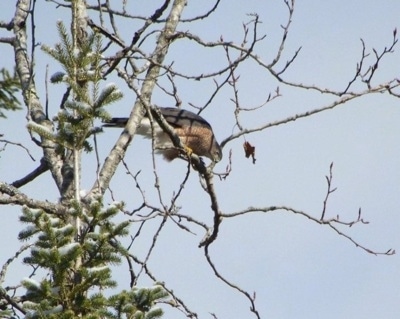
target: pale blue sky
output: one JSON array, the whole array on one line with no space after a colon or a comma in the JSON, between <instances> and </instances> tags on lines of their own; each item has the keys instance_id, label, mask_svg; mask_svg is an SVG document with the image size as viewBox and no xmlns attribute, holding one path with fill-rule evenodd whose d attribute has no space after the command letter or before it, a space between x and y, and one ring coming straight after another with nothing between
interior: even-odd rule
<instances>
[{"instance_id":1,"label":"pale blue sky","mask_svg":"<svg viewBox=\"0 0 400 319\"><path fill-rule=\"evenodd\" d=\"M338 188L329 201L327 215L334 218L338 213L343 220L354 220L361 206L363 217L371 223L341 229L364 246L377 251L399 249L400 111L398 99L379 94L354 101L327 112L251 135L246 137L256 148L256 166L243 156L241 138L225 146L223 161L216 166L216 172L224 172L229 152L232 148L233 171L226 180L214 179L221 209L225 213L231 213L253 206L285 205L308 213L316 218L320 215L326 191L325 175L329 174L329 164L334 161L334 186ZM381 318L394 319L400 317L400 256L373 256L360 249L330 229L290 213L278 211L269 214L257 213L223 221L217 241L210 248L210 253L217 267L226 278L251 293L256 292L256 304L262 318L290 319L295 318ZM302 52L287 74L287 79L341 90L352 77L361 52L360 38L364 39L369 53L373 47L380 51L391 43L393 29L400 26L398 16L400 5L399 1L318 1L305 0L297 2L292 25L281 65L302 45ZM211 318L210 312L221 318L252 318L247 300L215 278L198 245L204 234L200 228L190 227L197 235L188 234L170 222L163 231L149 264L154 274L162 280L202 318ZM275 55L287 13L282 1L249 1L222 1L217 13L195 25L183 24L178 29L198 34L212 42L223 35L225 40L240 42L242 37L242 23L249 20L247 13L257 12L262 22L259 32L268 36L255 50L265 62ZM333 98L317 93L284 87L253 62L248 61L238 69L240 102L245 107L257 106L279 85L282 96L258 112L243 114L242 123L249 128L329 104ZM171 48L168 58L178 70L195 73L207 72L225 62L223 51L217 48L210 54L185 41ZM133 172L141 171L139 181L150 200L156 201L149 141L135 137L125 159ZM220 142L234 131L232 92L227 86L202 115L213 125L217 138ZM212 219L209 200L199 184L197 175L193 172L178 203L184 213L210 224ZM37 41L51 45L58 42L54 22L60 19L69 25L69 13L61 9L49 10L49 4L39 0L37 18ZM39 165L29 160L22 149L13 148L13 152L0 152L0 180L13 181ZM18 245L17 236L20 226L16 220L20 209L2 207L2 241L0 264L12 255ZM164 201L168 203L173 192L177 190L186 173L186 165L182 160L166 164L160 157L157 162ZM0 132L12 141L24 143L39 161L41 152L30 142L25 127L25 110L8 115L10 121L0 120ZM176 80L184 107L191 103L201 106L207 101L214 84L210 82ZM111 186L118 200L124 200L130 210L141 205L141 198L132 181L121 166ZM57 196L49 176L43 176L22 190L38 198L56 200ZM375 84L399 76L400 47L397 52L387 57L381 65ZM128 115L134 101L134 94L125 86L120 86L125 95L123 100L110 108L110 112L118 116ZM119 130L108 130L99 137L100 154L103 160L119 135ZM39 94L44 103L44 69L49 60L38 48L36 81L40 90ZM95 158L92 153L84 159L83 188L90 188L94 182ZM50 112L56 113L64 88L51 85L50 90ZM189 1L184 17L192 16L212 1ZM144 238L132 247L132 252L142 258L151 244ZM172 106L174 102L157 90L152 101L159 105ZM127 272L119 271L114 275L124 289L128 288ZM8 21L15 6L10 4L1 11L0 20ZM23 273L15 264L7 283L14 283ZM11 49L2 46L2 55L7 66L12 64ZM133 26L120 24L120 32L128 36L126 42L130 42ZM50 74L60 69L50 60ZM156 223L143 229L151 236ZM165 318L179 318L168 312ZM111 76L108 81L122 82ZM50 183L46 190L41 183Z\"/></svg>"}]
</instances>

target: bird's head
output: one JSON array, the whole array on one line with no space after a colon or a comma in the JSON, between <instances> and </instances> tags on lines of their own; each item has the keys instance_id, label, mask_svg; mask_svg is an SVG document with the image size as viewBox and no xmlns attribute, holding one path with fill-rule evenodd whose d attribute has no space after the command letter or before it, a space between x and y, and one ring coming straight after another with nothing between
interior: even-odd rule
<instances>
[{"instance_id":1,"label":"bird's head","mask_svg":"<svg viewBox=\"0 0 400 319\"><path fill-rule=\"evenodd\" d=\"M222 150L220 146L216 141L214 138L212 147L211 147L209 156L208 156L212 161L217 162L221 161L221 160L223 156Z\"/></svg>"}]
</instances>

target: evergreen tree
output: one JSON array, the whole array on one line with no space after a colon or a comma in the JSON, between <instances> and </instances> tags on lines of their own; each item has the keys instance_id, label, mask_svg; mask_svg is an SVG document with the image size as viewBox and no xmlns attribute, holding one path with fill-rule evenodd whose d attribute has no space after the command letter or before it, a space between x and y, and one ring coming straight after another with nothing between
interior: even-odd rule
<instances>
[{"instance_id":1,"label":"evergreen tree","mask_svg":"<svg viewBox=\"0 0 400 319\"><path fill-rule=\"evenodd\" d=\"M20 83L18 77L15 72L11 75L7 69L3 68L0 71L0 117L6 118L6 114L1 110L17 110L21 109L19 100L17 98L17 93L20 89Z\"/></svg>"},{"instance_id":2,"label":"evergreen tree","mask_svg":"<svg viewBox=\"0 0 400 319\"><path fill-rule=\"evenodd\" d=\"M19 298L23 303L27 318L58 318L62 319L77 318L120 318L153 319L161 317L163 313L155 304L168 298L168 293L158 284L150 288L142 288L134 286L130 290L107 296L107 289L116 288L116 283L112 278L110 266L120 264L123 258L128 258L128 252L120 243L121 238L128 235L129 222L113 223L113 218L123 209L123 204L117 204L105 209L100 197L89 202L82 201L78 191L72 196L63 199L63 213L55 211L50 212L40 209L23 208L23 213L20 220L28 226L20 232L19 237L22 241L35 239L28 257L23 258L25 263L45 273L45 278L39 281L28 278L21 282L27 293ZM65 99L59 112L53 120L58 125L54 132L44 126L31 121L27 127L44 139L53 141L58 147L58 152L64 156L77 156L73 162L74 180L75 190L79 189L80 151L92 152L93 148L89 141L90 137L101 130L93 125L96 119L104 120L110 117L105 110L106 106L122 98L122 94L115 85L111 84L100 90L102 82L100 61L102 45L100 35L92 32L85 41L81 41L79 47L74 46L63 23L57 25L61 42L53 48L45 45L41 48L59 62L64 71L58 72L51 77L51 82L66 84L70 94ZM6 317L12 314L11 310L3 309L0 313L0 317Z\"/></svg>"}]
</instances>

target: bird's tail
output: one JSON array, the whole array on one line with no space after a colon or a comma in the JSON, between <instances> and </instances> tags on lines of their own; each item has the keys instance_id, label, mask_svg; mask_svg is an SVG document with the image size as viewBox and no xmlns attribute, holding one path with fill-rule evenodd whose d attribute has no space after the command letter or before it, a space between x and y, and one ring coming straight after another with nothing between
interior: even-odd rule
<instances>
[{"instance_id":1,"label":"bird's tail","mask_svg":"<svg viewBox=\"0 0 400 319\"><path fill-rule=\"evenodd\" d=\"M102 126L105 127L125 127L126 124L128 120L128 118L124 117L114 117L108 120L104 120Z\"/></svg>"}]
</instances>

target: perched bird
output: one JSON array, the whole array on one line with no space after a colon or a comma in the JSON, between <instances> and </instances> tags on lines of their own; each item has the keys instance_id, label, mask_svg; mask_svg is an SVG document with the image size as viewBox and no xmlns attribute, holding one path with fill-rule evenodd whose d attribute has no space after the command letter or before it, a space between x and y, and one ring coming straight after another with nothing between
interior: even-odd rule
<instances>
[{"instance_id":1,"label":"perched bird","mask_svg":"<svg viewBox=\"0 0 400 319\"><path fill-rule=\"evenodd\" d=\"M192 112L182 109L165 107L164 109L160 107L159 110L169 124L174 130L189 153L192 152L197 155L207 157L216 163L222 159L222 151L220 146L216 140L211 125L204 119L200 116ZM173 144L169 136L160 126L155 119L153 123L155 142L155 147L157 152L163 154L165 159L170 161L180 156L180 151ZM136 132L148 138L152 138L152 130L150 120L146 114L140 124ZM103 126L108 127L124 127L129 118L116 118L109 119Z\"/></svg>"}]
</instances>

